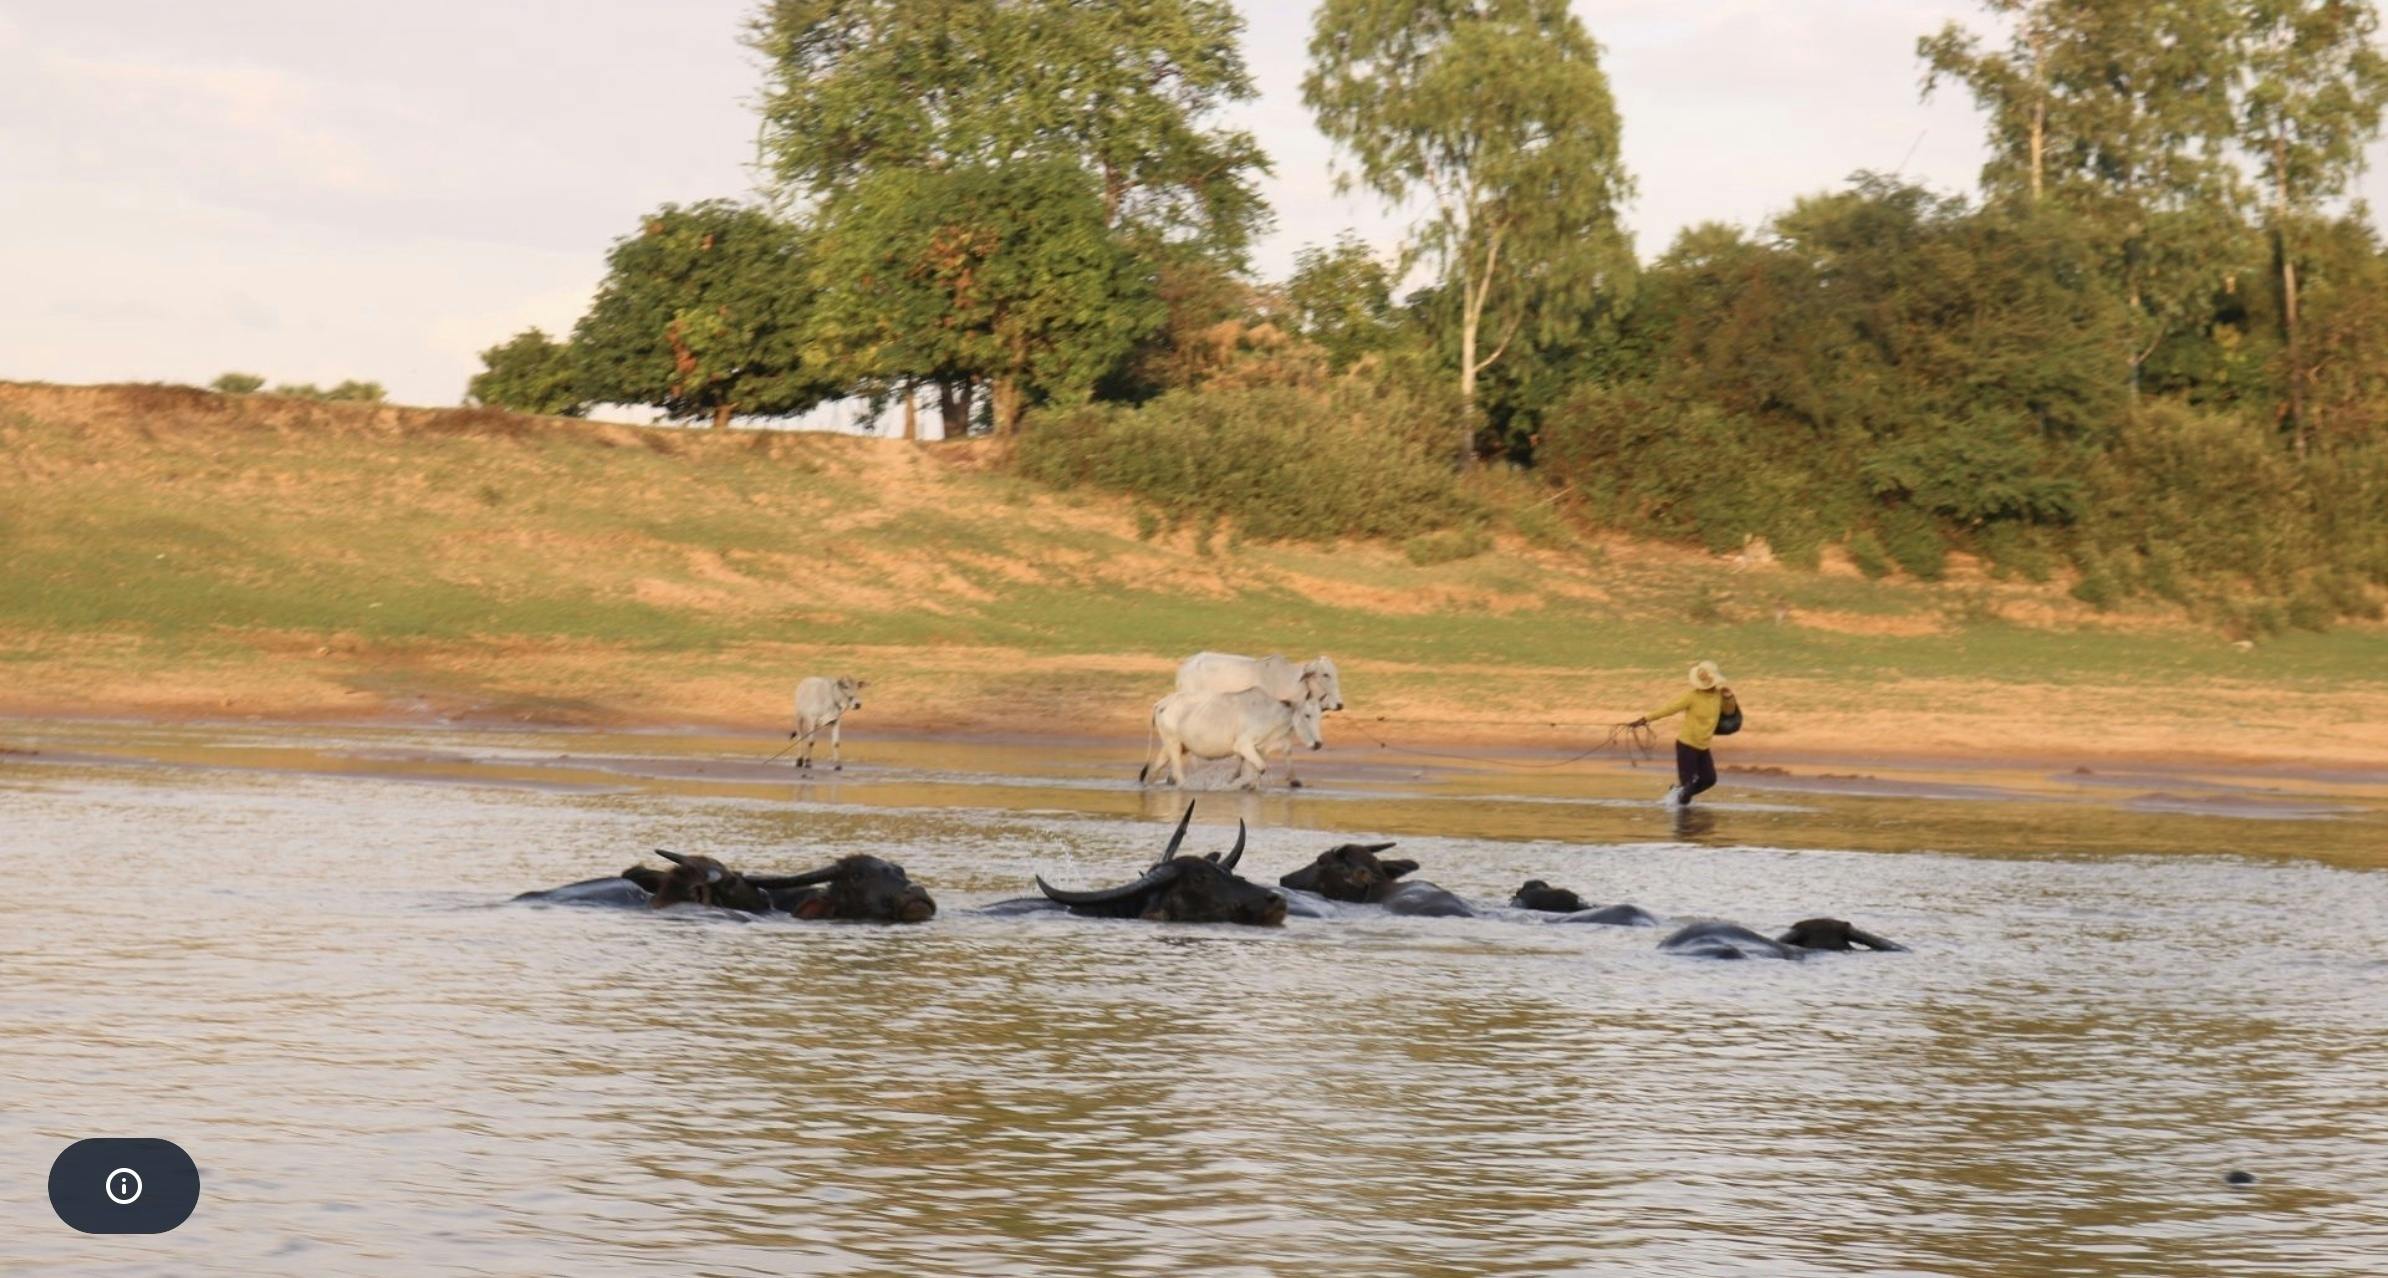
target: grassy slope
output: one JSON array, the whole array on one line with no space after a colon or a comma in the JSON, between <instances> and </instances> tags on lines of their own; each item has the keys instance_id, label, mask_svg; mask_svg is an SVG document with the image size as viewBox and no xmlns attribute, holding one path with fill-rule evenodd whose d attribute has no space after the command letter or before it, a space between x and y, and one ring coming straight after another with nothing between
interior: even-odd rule
<instances>
[{"instance_id":1,"label":"grassy slope","mask_svg":"<svg viewBox=\"0 0 2388 1278\"><path fill-rule=\"evenodd\" d=\"M1689 657L1712 654L1740 679L1754 706L1743 748L2178 752L2377 760L2388 756L2388 634L2377 627L2287 638L2243 653L2211 633L2156 615L2100 619L2051 588L1992 583L1963 572L1940 587L1728 564L1690 551L1577 534L1426 568L1383 545L1198 547L1186 534L1141 540L1133 510L1106 497L1047 493L987 469L983 449L811 436L639 429L466 412L228 398L171 388L0 385L0 705L86 711L364 715L427 709L559 721L772 722L795 675L834 665L875 679L874 718L925 726L1001 724L1052 732L1132 733L1176 657L1201 647L1336 654L1361 711L1390 716L1396 736L1558 740L1544 725L1607 722L1668 690Z\"/></svg>"}]
</instances>

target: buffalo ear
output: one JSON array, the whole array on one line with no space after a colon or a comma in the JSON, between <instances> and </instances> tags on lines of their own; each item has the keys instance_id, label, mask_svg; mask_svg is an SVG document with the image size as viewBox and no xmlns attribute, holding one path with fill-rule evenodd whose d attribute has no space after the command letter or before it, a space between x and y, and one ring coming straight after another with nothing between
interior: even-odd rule
<instances>
[{"instance_id":1,"label":"buffalo ear","mask_svg":"<svg viewBox=\"0 0 2388 1278\"><path fill-rule=\"evenodd\" d=\"M664 873L643 865L635 865L623 871L620 877L628 880L650 893L660 890L664 877Z\"/></svg>"},{"instance_id":2,"label":"buffalo ear","mask_svg":"<svg viewBox=\"0 0 2388 1278\"><path fill-rule=\"evenodd\" d=\"M1419 864L1413 860L1399 859L1378 861L1388 878L1398 878L1414 872L1419 868Z\"/></svg>"},{"instance_id":3,"label":"buffalo ear","mask_svg":"<svg viewBox=\"0 0 2388 1278\"><path fill-rule=\"evenodd\" d=\"M1305 891L1315 891L1319 876L1319 868L1315 863L1301 869L1281 876L1278 882L1280 886Z\"/></svg>"}]
</instances>

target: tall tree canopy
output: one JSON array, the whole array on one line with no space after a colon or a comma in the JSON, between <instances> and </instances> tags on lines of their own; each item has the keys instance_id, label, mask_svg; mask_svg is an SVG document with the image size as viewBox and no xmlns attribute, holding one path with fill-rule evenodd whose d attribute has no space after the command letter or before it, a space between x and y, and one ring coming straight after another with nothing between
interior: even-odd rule
<instances>
[{"instance_id":1,"label":"tall tree canopy","mask_svg":"<svg viewBox=\"0 0 2388 1278\"><path fill-rule=\"evenodd\" d=\"M894 385L926 381L940 383L950 413L960 387L987 385L997 433L1011 432L1029 401L1080 398L1162 319L1145 264L1108 232L1100 190L1082 169L1066 161L891 171L870 175L824 209L816 277L822 291L811 342L815 357L853 381Z\"/></svg>"},{"instance_id":2,"label":"tall tree canopy","mask_svg":"<svg viewBox=\"0 0 2388 1278\"><path fill-rule=\"evenodd\" d=\"M808 252L801 231L759 209L718 200L685 207L669 205L645 219L638 232L618 240L608 256L608 271L590 311L577 324L572 342L584 395L594 402L653 405L677 421L710 417L718 427L735 415L780 416L801 413L843 392L801 358L801 343L812 300Z\"/></svg>"},{"instance_id":3,"label":"tall tree canopy","mask_svg":"<svg viewBox=\"0 0 2388 1278\"><path fill-rule=\"evenodd\" d=\"M1323 0L1316 13L1304 94L1322 130L1356 161L1358 179L1393 204L1423 197L1427 209L1415 244L1440 266L1441 292L1456 307L1458 386L1472 418L1479 375L1509 352L1531 321L1544 339L1580 320L1593 298L1632 270L1630 245L1617 217L1632 188L1619 153L1619 121L1594 41L1562 0ZM1467 450L1473 453L1475 429L1469 421Z\"/></svg>"},{"instance_id":4,"label":"tall tree canopy","mask_svg":"<svg viewBox=\"0 0 2388 1278\"><path fill-rule=\"evenodd\" d=\"M1242 22L1226 0L842 0L771 0L750 26L750 44L769 61L762 136L777 179L795 191L822 200L874 173L1044 159L1080 165L1097 181L1105 224L1162 241L1194 244L1237 261L1267 215L1253 181L1268 165L1250 134L1216 124L1218 108L1255 95L1237 44Z\"/></svg>"},{"instance_id":5,"label":"tall tree canopy","mask_svg":"<svg viewBox=\"0 0 2388 1278\"><path fill-rule=\"evenodd\" d=\"M2363 167L2365 148L2379 136L2384 103L2388 105L2388 61L2377 48L2378 14L2369 0L2246 0L2244 80L2239 102L2240 143L2252 157L2262 185L2281 287L2280 312L2287 368L2288 415L2298 453L2306 451L2313 432L2307 392L2313 375L2301 330L2297 240L2301 223L2310 223L2323 201L2341 195Z\"/></svg>"},{"instance_id":6,"label":"tall tree canopy","mask_svg":"<svg viewBox=\"0 0 2388 1278\"><path fill-rule=\"evenodd\" d=\"M2158 344L2204 314L2211 296L2247 259L2235 211L2242 185L2228 153L2236 0L1982 0L1983 7L2008 25L2004 47L1990 47L1954 23L1918 42L1928 96L1943 79L1963 83L1986 113L1989 150L1980 181L1990 200L2070 215L2103 247L2103 270L2133 303L2138 337L2126 353L2132 379Z\"/></svg>"}]
</instances>

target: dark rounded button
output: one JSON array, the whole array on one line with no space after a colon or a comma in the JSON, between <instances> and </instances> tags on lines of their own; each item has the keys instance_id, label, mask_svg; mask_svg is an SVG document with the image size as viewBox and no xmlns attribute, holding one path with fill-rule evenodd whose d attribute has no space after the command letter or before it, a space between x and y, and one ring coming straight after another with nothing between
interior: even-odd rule
<instances>
[{"instance_id":1,"label":"dark rounded button","mask_svg":"<svg viewBox=\"0 0 2388 1278\"><path fill-rule=\"evenodd\" d=\"M154 1234L173 1230L190 1217L200 1195L200 1179L194 1160L174 1142L156 1138L92 1138L75 1142L57 1155L50 1172L48 1188L52 1208L64 1223L82 1232L96 1234Z\"/></svg>"}]
</instances>

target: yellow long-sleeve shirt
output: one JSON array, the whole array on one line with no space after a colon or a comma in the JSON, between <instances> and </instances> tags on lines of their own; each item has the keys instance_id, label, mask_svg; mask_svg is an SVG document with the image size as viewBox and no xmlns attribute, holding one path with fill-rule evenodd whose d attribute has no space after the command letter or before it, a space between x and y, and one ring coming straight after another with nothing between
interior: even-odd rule
<instances>
[{"instance_id":1,"label":"yellow long-sleeve shirt","mask_svg":"<svg viewBox=\"0 0 2388 1278\"><path fill-rule=\"evenodd\" d=\"M1704 690L1692 689L1660 708L1650 712L1644 717L1654 722L1679 713L1684 714L1684 721L1678 732L1678 741L1697 749L1708 749L1723 710L1725 694L1720 690Z\"/></svg>"}]
</instances>

